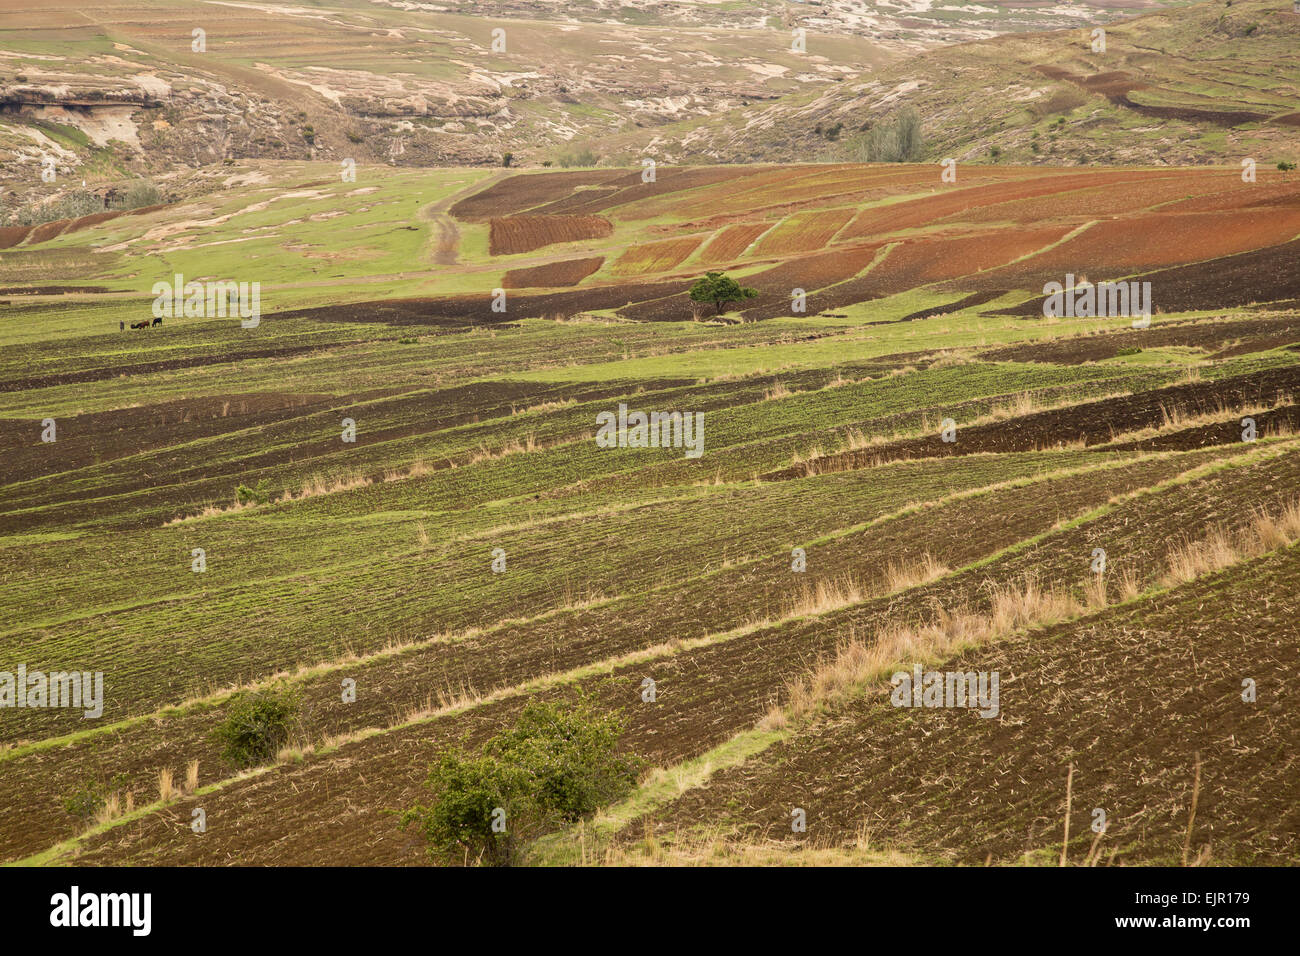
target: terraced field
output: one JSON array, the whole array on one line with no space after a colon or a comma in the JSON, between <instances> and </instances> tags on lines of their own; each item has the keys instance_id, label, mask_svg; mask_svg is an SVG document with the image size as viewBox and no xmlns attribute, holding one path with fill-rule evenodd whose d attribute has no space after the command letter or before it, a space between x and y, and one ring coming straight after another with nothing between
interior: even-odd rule
<instances>
[{"instance_id":1,"label":"terraced field","mask_svg":"<svg viewBox=\"0 0 1300 956\"><path fill-rule=\"evenodd\" d=\"M1294 787L1295 582L1300 560L1300 320L1294 246L1300 239L1300 183L1266 173L1245 185L1235 170L971 168L947 184L933 166L661 167L654 183L626 170L508 173L363 167L345 184L324 164L265 162L235 169L211 197L20 240L0 259L6 302L0 334L0 626L8 669L102 671L103 714L48 707L0 708L0 859L8 863L426 865L425 844L392 814L424 800L428 769L446 747L482 745L536 701L586 701L623 721L619 747L645 761L635 791L585 823L546 834L526 847L530 863L629 863L875 852L927 863L1074 863L1300 862ZM297 692L293 736L276 756L247 769L228 763L216 733L251 689ZM168 316L159 327L120 329L150 313L155 281L261 280L263 315L248 329L234 316ZM913 666L1002 674L1000 714L894 706L889 675ZM1152 282L1153 316L1043 316L1043 285L1066 276ZM702 454L681 447L605 447L596 440L600 416L620 408L702 415ZM686 287L707 268L759 290L710 321L692 321ZM69 799L93 789L113 798L94 815L71 812ZM1089 827L1098 806L1111 822L1100 837Z\"/></svg>"}]
</instances>

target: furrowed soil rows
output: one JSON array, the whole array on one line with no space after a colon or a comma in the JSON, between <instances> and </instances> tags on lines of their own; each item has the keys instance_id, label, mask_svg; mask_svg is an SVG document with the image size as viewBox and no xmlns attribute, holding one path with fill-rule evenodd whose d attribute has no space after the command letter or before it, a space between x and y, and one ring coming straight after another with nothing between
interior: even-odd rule
<instances>
[{"instance_id":1,"label":"furrowed soil rows","mask_svg":"<svg viewBox=\"0 0 1300 956\"><path fill-rule=\"evenodd\" d=\"M653 667L664 704L652 718L629 709L628 745L655 760L678 760L713 746L750 724L765 711L786 676L789 660L810 660L833 649L850 627L861 628L889 613L894 601L878 598L821 620L763 630L660 659ZM403 862L407 844L381 808L408 805L419 797L419 785L436 744L427 726L395 731L345 748L327 761L312 761L297 786L314 779L308 790L321 795L334 789L324 785L342 763L368 780L364 808L354 787L348 795L356 812L339 816L334 797L310 813L349 819L347 825L326 821L285 836L276 850L298 863L342 852L341 861L365 853L374 862ZM922 512L877 530L859 545L854 563L873 565L863 546L875 554L899 554L898 543L908 541L907 554L936 548L951 566L975 559L978 549L962 557L963 545L951 535L952 520L965 527L968 518L989 532L984 547L998 548L1049 527L1057 516L1097 505L1124 488L1135 490L1155 479L1154 463L1113 472L1103 487L1085 479L1059 481L946 505L940 522ZM195 847L195 841L172 839L166 819L154 818L119 828L109 839L95 837L82 863L108 858L121 860L218 858L233 851L241 861L254 862L265 850L256 829L280 811L274 808L281 800L297 798L288 782L270 783L263 778L232 785L218 794L207 795L205 806L218 806L229 821L240 820L209 846ZM515 712L521 702L509 699L436 724L438 740L456 740L468 731L477 740ZM645 675L646 666L638 664L581 682L601 705L627 710L626 697ZM298 775L304 771L281 767L270 775ZM917 537L920 527L930 527L933 535ZM974 543L974 534L960 540ZM555 697L548 690L537 697Z\"/></svg>"},{"instance_id":2,"label":"furrowed soil rows","mask_svg":"<svg viewBox=\"0 0 1300 956\"><path fill-rule=\"evenodd\" d=\"M871 272L870 279L882 291L890 293L905 291L920 285L985 271L1034 252L1057 241L1069 232L1068 226L1048 226L1014 231L1011 235L981 235L962 237L906 240L893 248Z\"/></svg>"},{"instance_id":3,"label":"furrowed soil rows","mask_svg":"<svg viewBox=\"0 0 1300 956\"><path fill-rule=\"evenodd\" d=\"M703 827L738 827L752 836L789 839L789 807L804 806L822 840L851 840L869 819L873 840L900 844L966 864L1014 863L1031 852L1043 863L1060 853L1067 762L1073 764L1070 861L1079 863L1090 851L1092 806L1104 806L1109 824L1101 848L1110 864L1179 864L1188 832L1188 811L1198 753L1201 780L1191 846L1193 856L1209 845L1211 862L1286 865L1300 856L1300 829L1288 760L1276 758L1294 745L1293 725L1277 716L1295 703L1291 677L1300 666L1296 642L1275 639L1300 610L1300 553L1291 548L1251 563L1230 588L1220 576L1077 622L986 649L966 652L944 666L955 671L997 671L1017 677L1001 694L1001 720L958 709L899 710L882 690L852 702L739 768L726 770L658 815L654 830L662 840ZM1248 672L1277 694L1271 707L1242 705L1239 675ZM640 822L624 831L629 841L645 835Z\"/></svg>"},{"instance_id":4,"label":"furrowed soil rows","mask_svg":"<svg viewBox=\"0 0 1300 956\"><path fill-rule=\"evenodd\" d=\"M725 167L667 167L657 169L655 181L643 182L641 172L624 173L621 178L609 181L610 191L576 191L570 196L556 200L536 211L549 214L590 214L619 208L618 219L632 221L659 216L666 205L669 209L676 201L675 193L694 190L717 183L727 184L754 175L755 170L737 166Z\"/></svg>"},{"instance_id":5,"label":"furrowed soil rows","mask_svg":"<svg viewBox=\"0 0 1300 956\"><path fill-rule=\"evenodd\" d=\"M989 361L1044 362L1059 364L1076 364L1113 358L1123 349L1152 349L1176 346L1205 349L1220 357L1265 350L1300 340L1300 316L1290 315L1274 319L1183 322L1172 321L1157 323L1146 329L1113 331L992 349L981 353L981 359Z\"/></svg>"},{"instance_id":6,"label":"furrowed soil rows","mask_svg":"<svg viewBox=\"0 0 1300 956\"><path fill-rule=\"evenodd\" d=\"M532 173L511 176L461 200L451 207L450 215L464 221L483 221L496 217L518 214L571 194L576 189L595 188L626 175L620 169Z\"/></svg>"},{"instance_id":7,"label":"furrowed soil rows","mask_svg":"<svg viewBox=\"0 0 1300 956\"><path fill-rule=\"evenodd\" d=\"M1003 182L977 186L961 186L951 192L900 201L863 209L841 234L842 240L889 234L909 229L921 228L943 220L954 219L968 211L1007 202L1066 193L1078 189L1140 181L1144 177L1139 173L1122 171L1077 173L1038 170L1026 181Z\"/></svg>"},{"instance_id":8,"label":"furrowed soil rows","mask_svg":"<svg viewBox=\"0 0 1300 956\"><path fill-rule=\"evenodd\" d=\"M495 217L490 220L489 252L493 255L508 255L528 252L551 244L607 237L612 234L613 225L602 216L519 215L506 217Z\"/></svg>"},{"instance_id":9,"label":"furrowed soil rows","mask_svg":"<svg viewBox=\"0 0 1300 956\"><path fill-rule=\"evenodd\" d=\"M1151 283L1154 308L1166 312L1193 311L1236 307L1265 302L1280 302L1300 297L1300 272L1294 266L1300 258L1300 239L1292 242L1225 257L1211 262L1180 266L1147 273L1140 276L1141 281ZM1008 311L1022 315L1042 315L1044 298L1038 296ZM1001 284L997 277L1001 269L975 278L963 279L963 285Z\"/></svg>"},{"instance_id":10,"label":"furrowed soil rows","mask_svg":"<svg viewBox=\"0 0 1300 956\"><path fill-rule=\"evenodd\" d=\"M741 257L753 242L771 227L771 223L742 223L725 228L705 246L701 253L701 262L708 264L719 264L731 262Z\"/></svg>"},{"instance_id":11,"label":"furrowed soil rows","mask_svg":"<svg viewBox=\"0 0 1300 956\"><path fill-rule=\"evenodd\" d=\"M768 256L812 252L822 249L853 215L855 210L846 208L796 215L778 225L761 239L755 248L755 256Z\"/></svg>"},{"instance_id":12,"label":"furrowed soil rows","mask_svg":"<svg viewBox=\"0 0 1300 956\"><path fill-rule=\"evenodd\" d=\"M1220 258L1293 240L1300 231L1300 208L1228 212L1157 214L1096 223L1075 237L1028 260L988 274L985 281L1013 287L1034 286L1055 277L1060 282L1065 274L1118 277L1154 268Z\"/></svg>"},{"instance_id":13,"label":"furrowed soil rows","mask_svg":"<svg viewBox=\"0 0 1300 956\"><path fill-rule=\"evenodd\" d=\"M842 470L869 467L880 462L990 452L1028 451L1077 443L1099 446L1126 432L1161 426L1171 414L1216 414L1231 422L1237 420L1232 409L1250 405L1269 405L1290 399L1300 387L1300 368L1288 367L1220 381L1172 386L1134 395L1027 414L1007 421L958 428L956 441L944 442L939 434L877 445L866 449L845 452L763 475L763 480L787 480L807 476L811 470ZM1199 436L1190 433L1184 439L1199 448Z\"/></svg>"},{"instance_id":14,"label":"furrowed soil rows","mask_svg":"<svg viewBox=\"0 0 1300 956\"><path fill-rule=\"evenodd\" d=\"M695 251L699 246L703 237L694 236L676 239L668 239L643 243L628 248L612 265L610 271L613 275L632 276L664 272L675 268Z\"/></svg>"},{"instance_id":15,"label":"furrowed soil rows","mask_svg":"<svg viewBox=\"0 0 1300 956\"><path fill-rule=\"evenodd\" d=\"M508 270L502 283L504 288L554 288L575 286L588 276L599 270L604 261L604 257L594 257L568 260L532 267Z\"/></svg>"},{"instance_id":16,"label":"furrowed soil rows","mask_svg":"<svg viewBox=\"0 0 1300 956\"><path fill-rule=\"evenodd\" d=\"M67 471L209 436L279 421L322 409L334 401L330 396L264 394L256 393L207 397L63 418L59 423L58 439L53 450L42 447L39 438L40 422L0 420L0 451L5 458L2 471L7 482L21 481L54 472Z\"/></svg>"}]
</instances>

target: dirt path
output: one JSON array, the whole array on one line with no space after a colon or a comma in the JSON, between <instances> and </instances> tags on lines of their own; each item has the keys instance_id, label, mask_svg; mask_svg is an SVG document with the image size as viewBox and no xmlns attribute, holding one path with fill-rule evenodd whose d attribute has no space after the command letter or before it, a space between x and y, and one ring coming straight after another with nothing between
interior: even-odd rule
<instances>
[{"instance_id":1,"label":"dirt path","mask_svg":"<svg viewBox=\"0 0 1300 956\"><path fill-rule=\"evenodd\" d=\"M504 169L485 179L472 184L445 197L421 210L421 217L432 222L436 235L436 246L433 259L434 263L440 265L457 265L460 231L455 219L447 213L452 205L467 196L489 187L509 175L514 175L516 171Z\"/></svg>"}]
</instances>

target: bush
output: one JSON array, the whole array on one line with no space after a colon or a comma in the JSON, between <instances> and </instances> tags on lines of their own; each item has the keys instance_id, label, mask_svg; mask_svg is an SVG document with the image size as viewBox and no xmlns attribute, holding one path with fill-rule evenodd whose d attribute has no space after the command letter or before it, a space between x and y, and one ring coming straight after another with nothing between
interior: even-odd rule
<instances>
[{"instance_id":1,"label":"bush","mask_svg":"<svg viewBox=\"0 0 1300 956\"><path fill-rule=\"evenodd\" d=\"M624 795L634 785L640 764L635 757L615 753L623 727L615 715L597 713L584 700L572 707L536 702L527 705L511 728L489 741L478 756L447 750L432 768L425 785L436 795L431 806L418 805L401 814L401 827L416 826L424 836L433 860L508 865L518 862L529 839L592 815L598 808Z\"/></svg>"},{"instance_id":2,"label":"bush","mask_svg":"<svg viewBox=\"0 0 1300 956\"><path fill-rule=\"evenodd\" d=\"M104 203L99 197L87 190L75 189L55 199L44 203L28 203L21 206L10 216L15 224L27 226L37 225L58 220L76 218L104 211Z\"/></svg>"},{"instance_id":3,"label":"bush","mask_svg":"<svg viewBox=\"0 0 1300 956\"><path fill-rule=\"evenodd\" d=\"M63 219L72 219L102 212L108 209L129 209L158 204L165 200L154 183L141 179L134 180L116 195L110 193L111 199L104 199L89 190L77 188L46 202L35 201L22 204L0 219L0 224L10 224L32 226Z\"/></svg>"},{"instance_id":4,"label":"bush","mask_svg":"<svg viewBox=\"0 0 1300 956\"><path fill-rule=\"evenodd\" d=\"M106 797L103 789L99 784L91 782L84 785L76 793L64 799L64 808L67 813L84 821L93 819L106 804Z\"/></svg>"},{"instance_id":5,"label":"bush","mask_svg":"<svg viewBox=\"0 0 1300 956\"><path fill-rule=\"evenodd\" d=\"M215 730L216 739L223 746L222 757L238 769L268 762L273 759L287 742L296 724L299 706L298 696L292 690L269 690L241 693L232 700L227 717Z\"/></svg>"},{"instance_id":6,"label":"bush","mask_svg":"<svg viewBox=\"0 0 1300 956\"><path fill-rule=\"evenodd\" d=\"M121 191L111 204L112 208L125 209L131 209L160 204L163 200L162 192L151 182L142 179L134 180Z\"/></svg>"},{"instance_id":7,"label":"bush","mask_svg":"<svg viewBox=\"0 0 1300 956\"><path fill-rule=\"evenodd\" d=\"M914 162L921 158L923 151L923 137L919 113L913 107L907 107L894 115L892 122L877 123L868 131L864 142L858 144L857 153L868 162Z\"/></svg>"},{"instance_id":8,"label":"bush","mask_svg":"<svg viewBox=\"0 0 1300 956\"><path fill-rule=\"evenodd\" d=\"M67 813L84 821L88 821L96 817L106 805L109 793L119 790L127 784L129 778L124 774L116 774L107 785L95 780L88 780L73 794L64 799L63 806Z\"/></svg>"},{"instance_id":9,"label":"bush","mask_svg":"<svg viewBox=\"0 0 1300 956\"><path fill-rule=\"evenodd\" d=\"M270 496L270 483L268 479L261 479L254 488L244 484L237 485L236 494L236 500L240 505L255 504L267 504Z\"/></svg>"},{"instance_id":10,"label":"bush","mask_svg":"<svg viewBox=\"0 0 1300 956\"><path fill-rule=\"evenodd\" d=\"M600 158L589 148L585 148L574 153L562 154L558 157L558 164L564 168L591 166L596 166Z\"/></svg>"}]
</instances>

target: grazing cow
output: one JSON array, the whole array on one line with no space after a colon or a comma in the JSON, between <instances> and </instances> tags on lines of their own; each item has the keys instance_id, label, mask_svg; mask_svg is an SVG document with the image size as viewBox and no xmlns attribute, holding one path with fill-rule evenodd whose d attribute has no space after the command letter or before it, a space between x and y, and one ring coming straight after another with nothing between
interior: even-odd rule
<instances>
[{"instance_id":1,"label":"grazing cow","mask_svg":"<svg viewBox=\"0 0 1300 956\"><path fill-rule=\"evenodd\" d=\"M149 323L147 319L146 320L131 324L131 329L145 329L149 327Z\"/></svg>"},{"instance_id":2,"label":"grazing cow","mask_svg":"<svg viewBox=\"0 0 1300 956\"><path fill-rule=\"evenodd\" d=\"M157 326L161 325L163 320L161 316L153 318L152 326Z\"/></svg>"}]
</instances>

